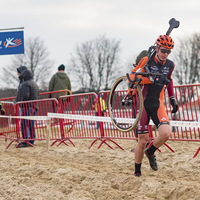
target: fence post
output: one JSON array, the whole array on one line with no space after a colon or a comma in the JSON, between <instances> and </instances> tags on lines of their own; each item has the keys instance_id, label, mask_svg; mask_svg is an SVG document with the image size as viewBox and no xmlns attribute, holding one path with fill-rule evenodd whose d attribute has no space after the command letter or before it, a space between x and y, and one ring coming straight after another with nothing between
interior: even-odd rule
<instances>
[{"instance_id":1,"label":"fence post","mask_svg":"<svg viewBox=\"0 0 200 200\"><path fill-rule=\"evenodd\" d=\"M47 118L47 128L46 141L46 150L49 151L50 143L51 127L51 118Z\"/></svg>"}]
</instances>

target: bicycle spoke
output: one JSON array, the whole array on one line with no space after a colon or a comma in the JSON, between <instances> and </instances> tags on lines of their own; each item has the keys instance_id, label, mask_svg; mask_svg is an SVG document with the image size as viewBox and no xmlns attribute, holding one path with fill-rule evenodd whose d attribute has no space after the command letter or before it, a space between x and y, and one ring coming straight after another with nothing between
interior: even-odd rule
<instances>
[{"instance_id":1,"label":"bicycle spoke","mask_svg":"<svg viewBox=\"0 0 200 200\"><path fill-rule=\"evenodd\" d=\"M137 87L137 90L134 90L134 95L132 90L128 96L127 93L127 89L129 86L129 84L126 77L122 77L116 81L111 90L109 101L110 101L110 108L109 110L112 121L116 128L121 131L126 132L130 131L134 128L135 128L138 122L138 116L140 119L140 112L138 112L141 108L141 94L142 96L140 86Z\"/></svg>"}]
</instances>

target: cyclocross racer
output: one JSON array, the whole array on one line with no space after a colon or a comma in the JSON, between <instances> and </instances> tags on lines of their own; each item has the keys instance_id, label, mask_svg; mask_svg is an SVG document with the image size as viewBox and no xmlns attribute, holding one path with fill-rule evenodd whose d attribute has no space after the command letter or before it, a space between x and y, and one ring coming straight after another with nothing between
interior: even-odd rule
<instances>
[{"instance_id":1,"label":"cyclocross racer","mask_svg":"<svg viewBox=\"0 0 200 200\"><path fill-rule=\"evenodd\" d=\"M138 140L135 150L135 176L141 176L141 166L144 152L149 160L150 165L153 170L158 170L156 159L154 152L167 141L171 133L170 121L164 106L163 97L166 86L170 100L170 102L173 108L172 113L176 113L178 109L178 106L174 97L173 86L173 82L171 78L171 75L174 69L174 63L167 58L174 46L172 38L167 35L160 35L156 41L156 48L155 46L156 53L154 57L150 61L148 67L150 72L163 74L163 76L155 76L154 83L150 83L147 77L143 79L142 91L144 102L144 107L141 118L137 126ZM154 139L150 146L145 149L147 143L149 139L148 128L150 117L156 126L158 131L158 137ZM148 57L144 57L132 72L136 72L136 71L141 69L141 65L142 67L148 59ZM147 82L148 84L144 83Z\"/></svg>"}]
</instances>

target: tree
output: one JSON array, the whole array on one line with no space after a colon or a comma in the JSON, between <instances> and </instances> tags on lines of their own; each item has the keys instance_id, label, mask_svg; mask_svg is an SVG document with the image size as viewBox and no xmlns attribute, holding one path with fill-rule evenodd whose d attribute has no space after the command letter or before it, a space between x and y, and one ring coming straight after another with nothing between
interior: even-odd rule
<instances>
[{"instance_id":1,"label":"tree","mask_svg":"<svg viewBox=\"0 0 200 200\"><path fill-rule=\"evenodd\" d=\"M196 33L189 37L184 38L179 41L180 45L176 48L175 58L174 60L176 65L174 71L174 77L178 84L190 84L199 83L200 81L200 33L198 34Z\"/></svg>"},{"instance_id":2,"label":"tree","mask_svg":"<svg viewBox=\"0 0 200 200\"><path fill-rule=\"evenodd\" d=\"M75 51L75 55L76 56L72 55L71 60L70 71L72 71L75 78L79 85L83 88L88 88L92 91L99 92L101 89L108 90L111 86L112 81L120 74L121 70L120 71L119 61L120 41L116 41L113 39L108 39L104 36L100 36L100 37L93 40L88 41L76 46Z\"/></svg>"},{"instance_id":3,"label":"tree","mask_svg":"<svg viewBox=\"0 0 200 200\"><path fill-rule=\"evenodd\" d=\"M3 68L3 76L2 78L9 88L15 87L16 88L18 84L18 80L17 73L16 69L20 66L24 65L25 66L32 71L34 79L38 84L41 89L47 89L47 83L46 81L50 74L50 71L54 63L50 60L48 58L49 54L46 47L45 46L43 41L38 37L34 38L28 38L25 43L25 50L24 54L19 54L15 56L12 60L12 64L8 66Z\"/></svg>"},{"instance_id":4,"label":"tree","mask_svg":"<svg viewBox=\"0 0 200 200\"><path fill-rule=\"evenodd\" d=\"M173 78L179 85L186 84L195 84L200 82L200 34L196 33L189 37L185 37L179 41L180 45L176 47L175 57L174 62L175 60L175 67L174 71ZM188 91L184 91L184 88L181 88L181 90L176 92L178 93L179 99L182 98L182 103L189 102L194 97L193 101L195 101L195 98L199 95L193 91L194 90L188 89ZM188 94L185 96L179 94L186 94L184 93Z\"/></svg>"}]
</instances>

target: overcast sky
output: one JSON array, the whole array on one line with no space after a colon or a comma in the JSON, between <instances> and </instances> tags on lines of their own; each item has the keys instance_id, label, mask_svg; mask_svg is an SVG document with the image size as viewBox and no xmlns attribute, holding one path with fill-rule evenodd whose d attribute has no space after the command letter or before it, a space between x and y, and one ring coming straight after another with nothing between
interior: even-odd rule
<instances>
[{"instance_id":1,"label":"overcast sky","mask_svg":"<svg viewBox=\"0 0 200 200\"><path fill-rule=\"evenodd\" d=\"M190 34L200 32L200 0L169 0L167 1L157 0L82 0L6 0L1 2L0 20L1 18L0 29L11 28L24 27L24 39L31 37L35 37L39 36L44 41L46 46L50 53L50 59L55 60L55 66L52 71L52 75L57 71L57 67L62 63L67 64L70 58L70 53L74 53L75 46L91 39L95 39L101 35L106 35L107 38L121 40L121 58L125 60L138 54L141 50L146 49L153 44L160 34L165 34L168 28L168 22L172 17L180 21L180 27L172 32L171 35L175 42L186 34ZM8 65L11 61L12 56L8 55L0 56L0 69Z\"/></svg>"}]
</instances>

